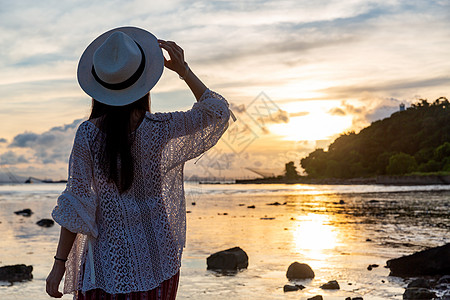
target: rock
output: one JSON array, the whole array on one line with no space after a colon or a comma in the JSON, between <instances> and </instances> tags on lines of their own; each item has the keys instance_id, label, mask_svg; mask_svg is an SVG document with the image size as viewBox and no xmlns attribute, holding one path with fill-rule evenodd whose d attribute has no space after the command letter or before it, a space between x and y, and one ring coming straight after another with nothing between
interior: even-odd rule
<instances>
[{"instance_id":1,"label":"rock","mask_svg":"<svg viewBox=\"0 0 450 300\"><path fill-rule=\"evenodd\" d=\"M248 267L248 255L239 247L236 247L218 252L211 255L207 258L207 269L226 270L236 270Z\"/></svg>"},{"instance_id":2,"label":"rock","mask_svg":"<svg viewBox=\"0 0 450 300\"><path fill-rule=\"evenodd\" d=\"M425 279L421 278L414 280L408 284L407 288L427 288L427 289L431 288L429 281Z\"/></svg>"},{"instance_id":3,"label":"rock","mask_svg":"<svg viewBox=\"0 0 450 300\"><path fill-rule=\"evenodd\" d=\"M0 281L17 282L15 281L31 280L33 277L32 272L33 268L31 265L27 266L23 264L19 264L17 265L13 265L0 267Z\"/></svg>"},{"instance_id":4,"label":"rock","mask_svg":"<svg viewBox=\"0 0 450 300\"><path fill-rule=\"evenodd\" d=\"M36 223L38 226L45 227L52 227L54 225L54 221L50 219L42 219Z\"/></svg>"},{"instance_id":5,"label":"rock","mask_svg":"<svg viewBox=\"0 0 450 300\"><path fill-rule=\"evenodd\" d=\"M286 292L297 291L301 288L298 286L294 285L290 285L286 284L285 286L284 284L283 291Z\"/></svg>"},{"instance_id":6,"label":"rock","mask_svg":"<svg viewBox=\"0 0 450 300\"><path fill-rule=\"evenodd\" d=\"M272 203L268 203L265 205L274 205L275 206L282 205L282 204L278 202L274 202Z\"/></svg>"},{"instance_id":7,"label":"rock","mask_svg":"<svg viewBox=\"0 0 450 300\"><path fill-rule=\"evenodd\" d=\"M309 265L303 263L295 262L289 266L287 271L286 276L288 280L299 279L303 279L314 278L315 276L314 272L313 271Z\"/></svg>"},{"instance_id":8,"label":"rock","mask_svg":"<svg viewBox=\"0 0 450 300\"><path fill-rule=\"evenodd\" d=\"M367 237L366 242L372 242L372 241L369 237L368 239Z\"/></svg>"},{"instance_id":9,"label":"rock","mask_svg":"<svg viewBox=\"0 0 450 300\"><path fill-rule=\"evenodd\" d=\"M196 202L191 202L191 205L195 206L196 204Z\"/></svg>"},{"instance_id":10,"label":"rock","mask_svg":"<svg viewBox=\"0 0 450 300\"><path fill-rule=\"evenodd\" d=\"M245 206L245 204L241 203L239 204L237 205L239 206Z\"/></svg>"},{"instance_id":11,"label":"rock","mask_svg":"<svg viewBox=\"0 0 450 300\"><path fill-rule=\"evenodd\" d=\"M376 268L380 266L376 264L372 264L370 265L366 268L370 271L374 268Z\"/></svg>"},{"instance_id":12,"label":"rock","mask_svg":"<svg viewBox=\"0 0 450 300\"><path fill-rule=\"evenodd\" d=\"M27 217L29 217L34 213L30 210L32 209L27 209L29 208L21 210L20 211L16 211L14 212L15 214Z\"/></svg>"},{"instance_id":13,"label":"rock","mask_svg":"<svg viewBox=\"0 0 450 300\"><path fill-rule=\"evenodd\" d=\"M344 200L340 200L339 203L340 204L342 205L346 203L345 202Z\"/></svg>"},{"instance_id":14,"label":"rock","mask_svg":"<svg viewBox=\"0 0 450 300\"><path fill-rule=\"evenodd\" d=\"M321 295L316 295L316 296L306 299L308 300L323 300L323 297Z\"/></svg>"},{"instance_id":15,"label":"rock","mask_svg":"<svg viewBox=\"0 0 450 300\"><path fill-rule=\"evenodd\" d=\"M347 300L363 300L363 298L361 297L356 297L350 298L352 297L348 297L344 299Z\"/></svg>"},{"instance_id":16,"label":"rock","mask_svg":"<svg viewBox=\"0 0 450 300\"><path fill-rule=\"evenodd\" d=\"M432 299L436 297L436 294L433 292L427 289L423 288L407 288L404 293L403 295L403 299Z\"/></svg>"},{"instance_id":17,"label":"rock","mask_svg":"<svg viewBox=\"0 0 450 300\"><path fill-rule=\"evenodd\" d=\"M327 283L320 286L320 288L325 289L340 289L340 287L337 281L336 280L332 280Z\"/></svg>"},{"instance_id":18,"label":"rock","mask_svg":"<svg viewBox=\"0 0 450 300\"><path fill-rule=\"evenodd\" d=\"M414 254L387 261L387 267L390 268L390 276L407 277L430 275L441 275L450 274L450 243L445 245L414 253Z\"/></svg>"},{"instance_id":19,"label":"rock","mask_svg":"<svg viewBox=\"0 0 450 300\"><path fill-rule=\"evenodd\" d=\"M264 220L273 220L276 218L274 217L262 217L259 219Z\"/></svg>"},{"instance_id":20,"label":"rock","mask_svg":"<svg viewBox=\"0 0 450 300\"><path fill-rule=\"evenodd\" d=\"M251 206L247 206L247 208L253 208L254 210L255 206L256 205L249 205Z\"/></svg>"}]
</instances>

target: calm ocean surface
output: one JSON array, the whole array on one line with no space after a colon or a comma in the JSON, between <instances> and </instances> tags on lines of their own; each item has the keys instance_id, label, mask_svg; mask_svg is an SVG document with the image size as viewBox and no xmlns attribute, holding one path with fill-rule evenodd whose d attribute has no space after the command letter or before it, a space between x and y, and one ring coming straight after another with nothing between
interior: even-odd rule
<instances>
[{"instance_id":1,"label":"calm ocean surface","mask_svg":"<svg viewBox=\"0 0 450 300\"><path fill-rule=\"evenodd\" d=\"M401 299L406 284L402 279L388 276L389 270L383 267L389 259L412 253L430 246L438 246L450 242L450 186L385 186L357 185L334 186L320 185L202 185L186 182L188 221L187 244L184 254L178 299L304 299L319 294L326 299L342 299L359 296L369 299ZM33 266L34 280L27 282L10 284L0 281L0 299L50 299L45 292L45 279L51 267L59 235L59 226L41 228L35 224L39 219L48 218L59 194L64 188L64 184L24 184L20 185L0 185L0 266L22 263ZM211 253L237 246L245 250L249 256L249 268L234 274L222 275L206 269L206 259ZM310 264L316 275L313 280L298 281L306 287L303 291L283 293L283 286L288 283L285 275L288 267L294 261ZM342 289L335 291L320 290L319 285L336 279ZM33 209L34 214L29 218L16 215L12 212L25 208ZM381 265L371 271L366 270L369 264ZM278 206L266 205L273 202L286 203ZM62 299L71 299L71 295L65 295ZM254 210L246 207L255 204Z\"/></svg>"}]
</instances>

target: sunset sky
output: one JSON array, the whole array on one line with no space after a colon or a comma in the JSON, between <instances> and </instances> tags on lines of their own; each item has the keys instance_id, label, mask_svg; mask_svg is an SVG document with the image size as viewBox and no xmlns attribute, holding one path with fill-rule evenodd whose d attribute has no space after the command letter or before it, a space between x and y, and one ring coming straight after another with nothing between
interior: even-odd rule
<instances>
[{"instance_id":1,"label":"sunset sky","mask_svg":"<svg viewBox=\"0 0 450 300\"><path fill-rule=\"evenodd\" d=\"M2 1L0 17L0 182L7 169L16 175L58 179L66 177L68 158L77 126L89 114L90 100L77 85L76 72L78 60L86 46L101 33L115 27L130 25L146 28L159 38L176 41L185 51L186 61L207 86L226 97L239 121L232 124L219 144L195 163L190 161L186 168L187 177L193 175L241 177L256 175L247 169L267 174L281 172L285 163L292 160L298 166L299 160L317 147L325 147L341 133L351 130L358 131L375 120L387 117L403 102L408 106L422 97L432 101L441 96L450 97L450 1L371 1L351 0L329 1L131 1L25 1ZM151 92L152 112L190 109L194 99L184 82L166 68L160 81Z\"/></svg>"}]
</instances>

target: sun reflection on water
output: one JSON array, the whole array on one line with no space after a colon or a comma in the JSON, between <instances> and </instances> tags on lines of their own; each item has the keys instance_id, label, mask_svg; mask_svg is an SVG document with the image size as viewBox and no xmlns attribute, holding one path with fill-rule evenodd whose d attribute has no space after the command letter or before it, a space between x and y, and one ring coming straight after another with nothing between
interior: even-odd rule
<instances>
[{"instance_id":1,"label":"sun reflection on water","mask_svg":"<svg viewBox=\"0 0 450 300\"><path fill-rule=\"evenodd\" d=\"M331 250L337 247L338 243L337 232L334 226L330 225L331 220L329 215L311 213L307 215L297 218L298 224L294 227L293 234L293 239L296 252L306 254L309 258L317 260L324 260L328 255L325 250Z\"/></svg>"}]
</instances>

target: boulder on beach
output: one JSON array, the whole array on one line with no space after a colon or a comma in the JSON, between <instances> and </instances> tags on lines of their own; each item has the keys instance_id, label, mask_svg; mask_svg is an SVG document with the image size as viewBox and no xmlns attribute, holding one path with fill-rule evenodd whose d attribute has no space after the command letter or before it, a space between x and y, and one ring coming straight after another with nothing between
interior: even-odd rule
<instances>
[{"instance_id":1,"label":"boulder on beach","mask_svg":"<svg viewBox=\"0 0 450 300\"><path fill-rule=\"evenodd\" d=\"M320 286L320 288L325 289L340 289L340 287L337 281L335 280L331 280L333 281L330 281Z\"/></svg>"},{"instance_id":2,"label":"boulder on beach","mask_svg":"<svg viewBox=\"0 0 450 300\"><path fill-rule=\"evenodd\" d=\"M218 252L211 255L207 259L207 269L220 270L236 270L248 267L248 256L245 251L239 247L235 247L229 249Z\"/></svg>"},{"instance_id":3,"label":"boulder on beach","mask_svg":"<svg viewBox=\"0 0 450 300\"><path fill-rule=\"evenodd\" d=\"M363 298L361 297L352 297L354 298L350 297L346 297L348 298L345 298L345 300L363 300Z\"/></svg>"},{"instance_id":4,"label":"boulder on beach","mask_svg":"<svg viewBox=\"0 0 450 300\"><path fill-rule=\"evenodd\" d=\"M26 216L24 217L29 217L34 213L30 210L32 209L26 208L28 209L25 209L18 211L13 212L17 215Z\"/></svg>"},{"instance_id":5,"label":"boulder on beach","mask_svg":"<svg viewBox=\"0 0 450 300\"><path fill-rule=\"evenodd\" d=\"M314 272L313 271L309 265L303 263L295 262L289 266L287 271L286 276L289 280L301 279L305 279L314 278L315 276Z\"/></svg>"},{"instance_id":6,"label":"boulder on beach","mask_svg":"<svg viewBox=\"0 0 450 300\"><path fill-rule=\"evenodd\" d=\"M284 284L283 291L285 292L296 291L301 290L305 288L305 286L301 285L292 285L286 284L285 286Z\"/></svg>"},{"instance_id":7,"label":"boulder on beach","mask_svg":"<svg viewBox=\"0 0 450 300\"><path fill-rule=\"evenodd\" d=\"M403 295L403 299L424 299L422 300L430 299L434 299L436 296L436 294L428 289L424 288L407 288L404 293Z\"/></svg>"},{"instance_id":8,"label":"boulder on beach","mask_svg":"<svg viewBox=\"0 0 450 300\"><path fill-rule=\"evenodd\" d=\"M19 264L15 265L12 265L0 267L0 281L17 282L19 281L30 280L33 278L32 272L33 268L30 264L30 266L26 266L25 264Z\"/></svg>"},{"instance_id":9,"label":"boulder on beach","mask_svg":"<svg viewBox=\"0 0 450 300\"><path fill-rule=\"evenodd\" d=\"M45 227L52 227L54 225L54 221L50 219L42 219L36 223L38 226Z\"/></svg>"},{"instance_id":10,"label":"boulder on beach","mask_svg":"<svg viewBox=\"0 0 450 300\"><path fill-rule=\"evenodd\" d=\"M387 267L390 268L390 276L407 277L430 275L441 275L450 274L450 244L432 248L406 256L395 259L387 260Z\"/></svg>"},{"instance_id":11,"label":"boulder on beach","mask_svg":"<svg viewBox=\"0 0 450 300\"><path fill-rule=\"evenodd\" d=\"M308 300L323 300L323 297L321 295L316 295L316 296L306 299Z\"/></svg>"}]
</instances>

